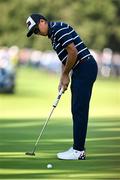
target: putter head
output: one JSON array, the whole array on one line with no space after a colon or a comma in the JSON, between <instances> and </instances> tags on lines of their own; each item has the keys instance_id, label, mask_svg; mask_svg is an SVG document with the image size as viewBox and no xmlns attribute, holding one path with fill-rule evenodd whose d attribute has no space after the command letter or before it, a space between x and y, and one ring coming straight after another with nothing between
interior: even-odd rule
<instances>
[{"instance_id":1,"label":"putter head","mask_svg":"<svg viewBox=\"0 0 120 180\"><path fill-rule=\"evenodd\" d=\"M35 156L35 153L33 152L26 152L25 155L34 156Z\"/></svg>"}]
</instances>

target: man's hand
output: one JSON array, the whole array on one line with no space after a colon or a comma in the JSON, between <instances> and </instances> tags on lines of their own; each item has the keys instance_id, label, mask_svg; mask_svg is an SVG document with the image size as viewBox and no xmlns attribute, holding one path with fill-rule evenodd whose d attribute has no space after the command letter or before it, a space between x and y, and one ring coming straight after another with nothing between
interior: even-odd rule
<instances>
[{"instance_id":1,"label":"man's hand","mask_svg":"<svg viewBox=\"0 0 120 180\"><path fill-rule=\"evenodd\" d=\"M65 92L67 89L70 81L69 74L65 74L63 73L61 77L58 89L60 91L61 88L63 88L63 92Z\"/></svg>"}]
</instances>

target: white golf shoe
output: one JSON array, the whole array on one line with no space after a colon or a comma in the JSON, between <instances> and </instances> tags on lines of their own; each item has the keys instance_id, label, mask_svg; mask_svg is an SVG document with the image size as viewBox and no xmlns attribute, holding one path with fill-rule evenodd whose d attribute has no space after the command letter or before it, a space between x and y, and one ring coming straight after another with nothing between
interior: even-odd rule
<instances>
[{"instance_id":1,"label":"white golf shoe","mask_svg":"<svg viewBox=\"0 0 120 180\"><path fill-rule=\"evenodd\" d=\"M62 152L57 154L58 159L67 160L85 160L85 151L82 151L74 150L72 146L68 151Z\"/></svg>"}]
</instances>

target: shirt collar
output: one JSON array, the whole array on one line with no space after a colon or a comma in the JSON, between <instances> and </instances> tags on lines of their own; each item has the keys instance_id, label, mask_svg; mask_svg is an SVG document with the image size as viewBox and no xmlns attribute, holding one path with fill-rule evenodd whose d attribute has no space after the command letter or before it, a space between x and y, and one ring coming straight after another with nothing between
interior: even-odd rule
<instances>
[{"instance_id":1,"label":"shirt collar","mask_svg":"<svg viewBox=\"0 0 120 180\"><path fill-rule=\"evenodd\" d=\"M51 37L53 33L53 26L54 22L48 22L48 38L52 38Z\"/></svg>"}]
</instances>

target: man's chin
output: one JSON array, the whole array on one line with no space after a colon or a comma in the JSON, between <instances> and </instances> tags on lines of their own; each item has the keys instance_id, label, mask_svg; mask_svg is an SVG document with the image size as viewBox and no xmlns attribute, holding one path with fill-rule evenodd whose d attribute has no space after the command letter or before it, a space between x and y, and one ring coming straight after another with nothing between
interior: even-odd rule
<instances>
[{"instance_id":1,"label":"man's chin","mask_svg":"<svg viewBox=\"0 0 120 180\"><path fill-rule=\"evenodd\" d=\"M43 36L47 36L47 34L41 33L37 34Z\"/></svg>"},{"instance_id":2,"label":"man's chin","mask_svg":"<svg viewBox=\"0 0 120 180\"><path fill-rule=\"evenodd\" d=\"M43 36L47 36L47 34L40 34Z\"/></svg>"}]
</instances>

